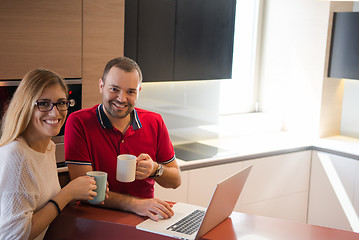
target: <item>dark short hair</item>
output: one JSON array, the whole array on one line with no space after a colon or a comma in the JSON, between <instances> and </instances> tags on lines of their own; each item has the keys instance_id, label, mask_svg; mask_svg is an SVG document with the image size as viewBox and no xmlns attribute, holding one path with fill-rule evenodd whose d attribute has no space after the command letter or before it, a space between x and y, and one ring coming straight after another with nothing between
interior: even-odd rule
<instances>
[{"instance_id":1,"label":"dark short hair","mask_svg":"<svg viewBox=\"0 0 359 240\"><path fill-rule=\"evenodd\" d=\"M131 72L136 69L139 75L140 84L142 81L142 73L140 68L137 63L133 60L127 57L118 57L109 61L106 65L102 76L102 80L105 82L106 77L108 73L112 67L116 67L121 69L127 72Z\"/></svg>"}]
</instances>

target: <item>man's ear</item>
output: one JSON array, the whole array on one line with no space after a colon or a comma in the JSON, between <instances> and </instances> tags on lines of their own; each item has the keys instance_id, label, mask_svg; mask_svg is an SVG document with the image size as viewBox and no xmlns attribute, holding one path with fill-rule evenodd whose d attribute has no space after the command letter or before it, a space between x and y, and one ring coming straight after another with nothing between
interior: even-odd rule
<instances>
[{"instance_id":1,"label":"man's ear","mask_svg":"<svg viewBox=\"0 0 359 240\"><path fill-rule=\"evenodd\" d=\"M104 83L101 77L99 80L99 90L102 95L104 84Z\"/></svg>"}]
</instances>

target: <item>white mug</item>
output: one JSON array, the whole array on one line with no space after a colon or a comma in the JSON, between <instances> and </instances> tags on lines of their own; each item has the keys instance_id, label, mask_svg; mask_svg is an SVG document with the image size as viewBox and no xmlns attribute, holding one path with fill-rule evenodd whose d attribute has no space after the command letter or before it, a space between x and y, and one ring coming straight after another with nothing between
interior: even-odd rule
<instances>
[{"instance_id":1,"label":"white mug","mask_svg":"<svg viewBox=\"0 0 359 240\"><path fill-rule=\"evenodd\" d=\"M132 182L135 180L136 168L136 161L137 157L133 155L127 154L122 154L117 156L117 164L116 179L121 182Z\"/></svg>"}]
</instances>

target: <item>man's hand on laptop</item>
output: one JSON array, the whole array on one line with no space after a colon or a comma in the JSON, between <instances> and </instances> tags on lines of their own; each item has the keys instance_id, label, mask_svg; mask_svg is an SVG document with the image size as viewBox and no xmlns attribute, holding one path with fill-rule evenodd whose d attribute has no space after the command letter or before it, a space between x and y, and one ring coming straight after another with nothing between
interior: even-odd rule
<instances>
[{"instance_id":1,"label":"man's hand on laptop","mask_svg":"<svg viewBox=\"0 0 359 240\"><path fill-rule=\"evenodd\" d=\"M160 217L161 218L166 219L172 217L174 213L172 209L170 204L166 202L159 199L153 198L149 199L137 199L137 202L134 211L137 214L141 216L146 216L150 218L155 221L158 221Z\"/></svg>"}]
</instances>

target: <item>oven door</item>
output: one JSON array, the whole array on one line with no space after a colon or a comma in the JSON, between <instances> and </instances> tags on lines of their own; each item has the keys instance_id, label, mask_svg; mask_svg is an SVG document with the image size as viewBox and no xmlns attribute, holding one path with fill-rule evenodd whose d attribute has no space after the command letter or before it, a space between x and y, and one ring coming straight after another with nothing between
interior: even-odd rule
<instances>
[{"instance_id":1,"label":"oven door","mask_svg":"<svg viewBox=\"0 0 359 240\"><path fill-rule=\"evenodd\" d=\"M8 106L13 95L16 90L18 85L19 85L20 81L0 81L0 120L1 120Z\"/></svg>"}]
</instances>

